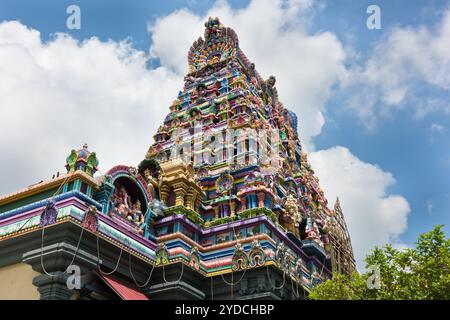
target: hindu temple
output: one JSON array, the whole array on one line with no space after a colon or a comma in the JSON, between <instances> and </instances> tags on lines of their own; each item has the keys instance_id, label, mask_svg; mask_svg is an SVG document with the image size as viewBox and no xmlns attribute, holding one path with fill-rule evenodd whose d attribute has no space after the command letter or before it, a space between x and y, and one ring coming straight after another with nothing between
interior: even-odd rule
<instances>
[{"instance_id":1,"label":"hindu temple","mask_svg":"<svg viewBox=\"0 0 450 320\"><path fill-rule=\"evenodd\" d=\"M356 270L350 238L339 199L330 207L300 142L297 126L301 124L293 112L284 107L278 96L275 75L264 79L239 47L239 40L234 30L223 25L218 18L210 18L205 24L204 35L193 43L188 53L188 70L183 87L168 108L168 114L154 135L154 144L143 146L142 161L132 166L119 164L111 168L101 168L101 156L90 150L88 144L68 152L64 173L12 193L0 196L0 299L75 299L94 300L117 299L197 299L204 300L227 299L307 299L311 288L331 277L334 272L350 274Z\"/></svg>"}]
</instances>

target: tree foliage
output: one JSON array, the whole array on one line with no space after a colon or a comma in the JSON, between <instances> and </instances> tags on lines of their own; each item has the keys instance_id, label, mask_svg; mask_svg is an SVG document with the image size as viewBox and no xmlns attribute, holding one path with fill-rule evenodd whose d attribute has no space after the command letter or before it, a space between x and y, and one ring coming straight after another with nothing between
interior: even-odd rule
<instances>
[{"instance_id":1,"label":"tree foliage","mask_svg":"<svg viewBox=\"0 0 450 320\"><path fill-rule=\"evenodd\" d=\"M389 245L375 248L365 259L367 271L372 267L377 267L380 273L379 288L371 288L367 283L372 283L374 273L370 271L362 274L355 273L350 276L334 273L332 279L316 286L310 294L309 298L317 300L331 299L348 300L386 299L391 300L415 299L431 300L435 299L444 300L450 300L450 238L446 238L442 225L438 225L431 231L420 235L414 247L403 250L398 250Z\"/></svg>"}]
</instances>

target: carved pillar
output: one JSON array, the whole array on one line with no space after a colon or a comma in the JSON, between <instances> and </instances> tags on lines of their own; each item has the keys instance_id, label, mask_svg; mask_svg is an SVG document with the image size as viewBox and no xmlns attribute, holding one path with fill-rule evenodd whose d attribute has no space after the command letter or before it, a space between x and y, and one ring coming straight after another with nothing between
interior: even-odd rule
<instances>
[{"instance_id":1,"label":"carved pillar","mask_svg":"<svg viewBox=\"0 0 450 320\"><path fill-rule=\"evenodd\" d=\"M184 197L185 203L185 207L189 209L193 209L193 197L192 190L189 190L186 194L185 199Z\"/></svg>"},{"instance_id":2,"label":"carved pillar","mask_svg":"<svg viewBox=\"0 0 450 320\"><path fill-rule=\"evenodd\" d=\"M247 199L245 195L243 195L241 199L242 207L242 211L245 211L247 208Z\"/></svg>"},{"instance_id":3,"label":"carved pillar","mask_svg":"<svg viewBox=\"0 0 450 320\"><path fill-rule=\"evenodd\" d=\"M237 164L240 165L246 165L245 160L245 156L246 152L245 147L245 140L246 136L244 134L243 136L239 136L237 140ZM241 133L246 133L242 131L241 131Z\"/></svg>"},{"instance_id":4,"label":"carved pillar","mask_svg":"<svg viewBox=\"0 0 450 320\"><path fill-rule=\"evenodd\" d=\"M185 199L186 203L186 207L189 209L194 210L194 202L197 196L197 192L198 193L195 189L191 187L188 192Z\"/></svg>"},{"instance_id":5,"label":"carved pillar","mask_svg":"<svg viewBox=\"0 0 450 320\"><path fill-rule=\"evenodd\" d=\"M184 183L178 183L174 185L174 191L176 196L175 203L176 206L184 206L185 204L185 196L187 192L187 185Z\"/></svg>"},{"instance_id":6,"label":"carved pillar","mask_svg":"<svg viewBox=\"0 0 450 320\"><path fill-rule=\"evenodd\" d=\"M41 300L61 300L76 299L76 294L79 289L86 289L86 284L92 280L88 276L92 271L96 269L99 262L94 248L91 250L85 246L83 250L83 242L78 250L75 242L72 244L64 241L50 244L40 248L25 252L22 257L22 261L30 265L33 269L41 274L34 277L32 281L33 285L37 287ZM80 235L78 230L71 230L70 228L59 231L48 232L46 240L51 242L53 239ZM69 289L67 283L68 277L70 284L75 285L74 281L79 277L79 281L80 287L75 289L73 287ZM75 259L69 270L68 267L75 255ZM41 265L44 265L48 274L44 273ZM83 239L85 245L88 241ZM41 261L41 254L43 258Z\"/></svg>"},{"instance_id":7,"label":"carved pillar","mask_svg":"<svg viewBox=\"0 0 450 320\"><path fill-rule=\"evenodd\" d=\"M235 216L236 203L233 200L230 204L230 208L231 212L230 211L230 216L233 217Z\"/></svg>"},{"instance_id":8,"label":"carved pillar","mask_svg":"<svg viewBox=\"0 0 450 320\"><path fill-rule=\"evenodd\" d=\"M51 276L44 274L39 275L34 278L32 282L37 288L40 294L40 300L70 300L76 291L69 289L66 282L67 282L68 275L64 272L58 271L51 274Z\"/></svg>"},{"instance_id":9,"label":"carved pillar","mask_svg":"<svg viewBox=\"0 0 450 320\"><path fill-rule=\"evenodd\" d=\"M99 202L102 204L102 211L105 215L106 214L108 213L110 208L108 204L109 200L112 195L115 188L113 184L106 181L101 185L99 192L97 194Z\"/></svg>"},{"instance_id":10,"label":"carved pillar","mask_svg":"<svg viewBox=\"0 0 450 320\"><path fill-rule=\"evenodd\" d=\"M264 207L264 202L265 194L261 192L262 193L258 193L257 195L258 199L258 207Z\"/></svg>"},{"instance_id":11,"label":"carved pillar","mask_svg":"<svg viewBox=\"0 0 450 320\"><path fill-rule=\"evenodd\" d=\"M175 205L178 206L184 206L185 202L184 198L185 194L185 191L181 189L175 191L176 195Z\"/></svg>"},{"instance_id":12,"label":"carved pillar","mask_svg":"<svg viewBox=\"0 0 450 320\"><path fill-rule=\"evenodd\" d=\"M201 196L196 195L198 196L196 197L194 202L195 204L195 211L200 212L201 201L202 201L200 197Z\"/></svg>"},{"instance_id":13,"label":"carved pillar","mask_svg":"<svg viewBox=\"0 0 450 320\"><path fill-rule=\"evenodd\" d=\"M215 219L218 219L219 208L220 207L216 206L212 209L214 209L214 213Z\"/></svg>"},{"instance_id":14,"label":"carved pillar","mask_svg":"<svg viewBox=\"0 0 450 320\"><path fill-rule=\"evenodd\" d=\"M163 203L167 205L167 201L169 196L170 191L170 187L168 185L164 184L160 187L160 198Z\"/></svg>"}]
</instances>

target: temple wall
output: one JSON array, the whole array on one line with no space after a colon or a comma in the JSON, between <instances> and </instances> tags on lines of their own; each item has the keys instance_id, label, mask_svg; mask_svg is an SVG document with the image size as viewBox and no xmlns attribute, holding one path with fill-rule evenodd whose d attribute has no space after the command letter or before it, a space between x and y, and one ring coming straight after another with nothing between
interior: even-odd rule
<instances>
[{"instance_id":1,"label":"temple wall","mask_svg":"<svg viewBox=\"0 0 450 320\"><path fill-rule=\"evenodd\" d=\"M7 266L0 268L0 300L39 300L39 293L36 287L32 283L33 278L39 274L38 272L34 271L30 265L23 263L19 263Z\"/></svg>"}]
</instances>

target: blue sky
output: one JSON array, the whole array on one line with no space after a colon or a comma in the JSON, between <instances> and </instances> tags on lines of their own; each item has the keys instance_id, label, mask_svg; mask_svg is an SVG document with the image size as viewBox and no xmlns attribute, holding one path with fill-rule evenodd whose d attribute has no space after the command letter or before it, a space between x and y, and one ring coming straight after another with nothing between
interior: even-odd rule
<instances>
[{"instance_id":1,"label":"blue sky","mask_svg":"<svg viewBox=\"0 0 450 320\"><path fill-rule=\"evenodd\" d=\"M399 103L387 104L377 97L369 109L381 113L369 119L360 116L359 111L347 106L352 98L368 90L378 94L383 88L383 79L378 78L368 86L364 81L364 74L347 86L339 81L334 81L321 109L326 120L319 134L311 134L311 140L315 150L325 150L338 146L347 147L360 162L372 164L393 176L395 183L389 183L383 191L388 195L400 195L409 203L410 209L406 231L400 232L397 241L410 246L417 238L418 234L429 230L438 223L446 224L447 235L450 223L450 166L449 89L446 82L436 85L436 80L423 79L423 74L411 72L400 78L400 85L408 81L408 95ZM150 1L138 0L132 1L104 0L68 1L44 0L38 1L0 0L0 21L19 20L24 26L40 31L42 41L53 41L56 33L63 32L78 40L86 40L95 36L102 42L112 39L116 42L129 38L132 48L148 53L153 44L151 35L147 29L149 25L157 25L157 19L169 16L181 8L186 8L192 15L202 17L217 3L210 1ZM409 30L413 35L421 28L425 28L432 34L438 32L449 5L449 1L409 1L391 0L387 1L342 0L338 1L318 1L306 12L305 33L310 36L331 32L342 46L346 56L344 63L345 68L357 72L366 68L371 59L377 63L383 60L382 50L396 45L388 40L398 30ZM82 15L82 30L67 30L65 9L72 4L80 5ZM382 30L367 30L366 25L366 9L371 3L381 7ZM250 1L227 1L229 7L236 12L246 9ZM410 61L415 56L420 57L424 52L409 52L404 61ZM418 115L431 101L436 101L438 106ZM161 65L157 54L151 61L151 69ZM176 29L180 34L184 32L184 27L181 23ZM303 116L298 114L301 128ZM235 28L238 34L245 31ZM2 191L14 191L4 187ZM291 63L295 67L296 63L294 58ZM403 70L393 67L388 70ZM449 68L447 63L442 68Z\"/></svg>"},{"instance_id":2,"label":"blue sky","mask_svg":"<svg viewBox=\"0 0 450 320\"><path fill-rule=\"evenodd\" d=\"M360 159L374 163L393 174L397 182L389 191L405 195L411 206L411 214L408 225L409 229L401 238L408 243L414 242L419 233L429 230L435 224L445 224L448 235L450 220L450 133L447 129L450 124L448 115L444 116L439 112L429 115L422 119L415 119L407 108L380 122L374 131L366 131L362 124L356 121L355 117L339 108L343 101L338 98L329 100L329 121L325 125L323 132L316 140L317 147L324 148L338 144L349 147ZM313 28L317 30L332 30L345 41L347 34L351 34L351 45L358 50L362 59L369 54L375 42L393 27L399 27L423 25L434 28L442 16L443 10L449 6L448 1L410 1L393 0L389 1L329 1L322 14L317 15ZM366 16L361 14L369 4L378 4L382 11L382 30L364 30L357 26L365 23ZM450 96L448 91L436 90L426 86L418 93L421 97L438 96L449 102ZM430 129L433 124L439 124L446 128L443 133L436 133ZM432 204L432 210L428 207Z\"/></svg>"}]
</instances>

